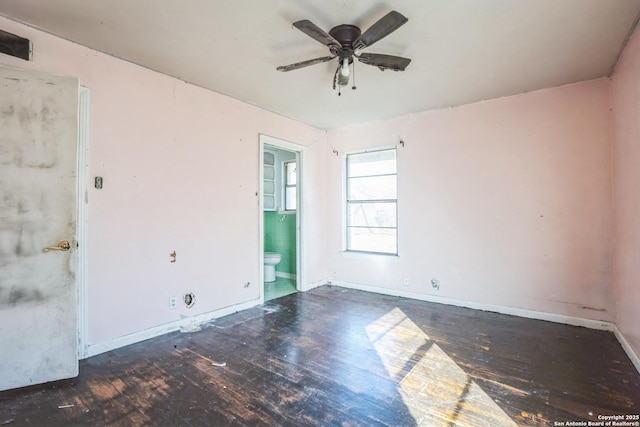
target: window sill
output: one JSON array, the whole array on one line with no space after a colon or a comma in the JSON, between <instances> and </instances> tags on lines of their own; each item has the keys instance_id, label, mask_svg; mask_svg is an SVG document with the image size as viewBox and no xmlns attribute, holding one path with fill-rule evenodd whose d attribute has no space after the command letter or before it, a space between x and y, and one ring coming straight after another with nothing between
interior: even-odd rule
<instances>
[{"instance_id":1,"label":"window sill","mask_svg":"<svg viewBox=\"0 0 640 427\"><path fill-rule=\"evenodd\" d=\"M342 257L365 258L380 257L392 260L399 259L399 254L388 254L375 252L355 251L350 251L344 250L340 252Z\"/></svg>"}]
</instances>

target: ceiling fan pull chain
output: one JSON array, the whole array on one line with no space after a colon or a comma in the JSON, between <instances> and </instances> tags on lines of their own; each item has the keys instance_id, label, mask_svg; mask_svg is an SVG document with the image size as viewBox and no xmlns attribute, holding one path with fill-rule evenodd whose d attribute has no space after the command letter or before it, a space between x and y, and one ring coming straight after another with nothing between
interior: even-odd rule
<instances>
[{"instance_id":1,"label":"ceiling fan pull chain","mask_svg":"<svg viewBox=\"0 0 640 427\"><path fill-rule=\"evenodd\" d=\"M357 61L353 60L352 65L352 75L353 81L352 90L356 90L355 72L355 68L356 62Z\"/></svg>"}]
</instances>

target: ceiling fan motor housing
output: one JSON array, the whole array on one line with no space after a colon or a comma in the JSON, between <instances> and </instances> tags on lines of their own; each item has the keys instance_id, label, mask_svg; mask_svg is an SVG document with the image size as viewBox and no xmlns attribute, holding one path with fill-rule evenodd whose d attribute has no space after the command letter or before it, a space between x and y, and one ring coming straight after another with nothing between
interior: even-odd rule
<instances>
[{"instance_id":1,"label":"ceiling fan motor housing","mask_svg":"<svg viewBox=\"0 0 640 427\"><path fill-rule=\"evenodd\" d=\"M353 43L360 37L361 31L356 25L341 24L333 28L329 31L329 35L342 44L341 47L336 53L340 56L340 59L349 58L349 64L353 61L352 57L354 49Z\"/></svg>"}]
</instances>

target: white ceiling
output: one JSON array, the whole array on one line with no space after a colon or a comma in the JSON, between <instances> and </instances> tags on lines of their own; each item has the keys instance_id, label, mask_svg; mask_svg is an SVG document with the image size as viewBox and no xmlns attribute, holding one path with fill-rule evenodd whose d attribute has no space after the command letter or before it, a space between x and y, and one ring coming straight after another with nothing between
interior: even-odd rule
<instances>
[{"instance_id":1,"label":"white ceiling","mask_svg":"<svg viewBox=\"0 0 640 427\"><path fill-rule=\"evenodd\" d=\"M120 0L98 1L76 0L0 0L0 14L59 36L314 126L327 129L501 97L610 75L620 52L640 15L640 0L397 0L393 1L283 0ZM409 19L408 24L364 51L408 57L413 60L405 72L382 71L359 63L355 71L358 90L344 89L341 97L332 88L333 73L337 64L333 61L285 73L276 71L277 66L328 55L328 48L291 26L297 20L308 19L326 31L339 24L355 24L364 30L391 10L397 10Z\"/></svg>"}]
</instances>

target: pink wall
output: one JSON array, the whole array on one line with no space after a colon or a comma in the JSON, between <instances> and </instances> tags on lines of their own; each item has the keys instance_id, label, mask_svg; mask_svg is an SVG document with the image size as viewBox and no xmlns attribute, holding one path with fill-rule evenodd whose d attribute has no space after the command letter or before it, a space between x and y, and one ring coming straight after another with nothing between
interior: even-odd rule
<instances>
[{"instance_id":1,"label":"pink wall","mask_svg":"<svg viewBox=\"0 0 640 427\"><path fill-rule=\"evenodd\" d=\"M194 315L259 298L260 267L259 208L256 193L259 189L259 134L262 133L307 146L303 208L310 208L304 227L311 237L304 248L307 281L311 283L323 280L327 272L316 263L325 250L313 241L323 228L323 216L313 215L320 194L324 194L325 133L307 126L224 96L205 90L0 18L0 24L3 29L31 39L34 45L34 61L27 62L2 55L0 64L74 76L91 91L91 115L89 180L102 175L105 189L95 190L92 185L89 190L88 311L88 344L94 344L180 319L180 315ZM195 292L197 304L191 309L168 310L168 298L186 292ZM176 250L177 262L173 265L168 254Z\"/></svg>"},{"instance_id":2,"label":"pink wall","mask_svg":"<svg viewBox=\"0 0 640 427\"><path fill-rule=\"evenodd\" d=\"M636 354L640 356L640 318L638 314L640 306L640 193L639 189L640 177L640 31L636 30L617 65L613 76L612 95L613 117L614 211L614 242L613 291L615 303L615 322L625 338Z\"/></svg>"},{"instance_id":3,"label":"pink wall","mask_svg":"<svg viewBox=\"0 0 640 427\"><path fill-rule=\"evenodd\" d=\"M481 303L608 321L613 319L609 279L611 258L609 249L611 173L609 99L609 80L603 79L450 109L428 112L383 122L331 131L328 136L329 232L328 250L330 278L334 280ZM351 150L398 144L399 139L405 140L405 147L398 147L399 258L341 253L342 184L342 154ZM434 291L429 283L433 277L441 281L440 291ZM403 287L403 276L409 277L409 287ZM338 150L341 155L336 157L332 149Z\"/></svg>"}]
</instances>

